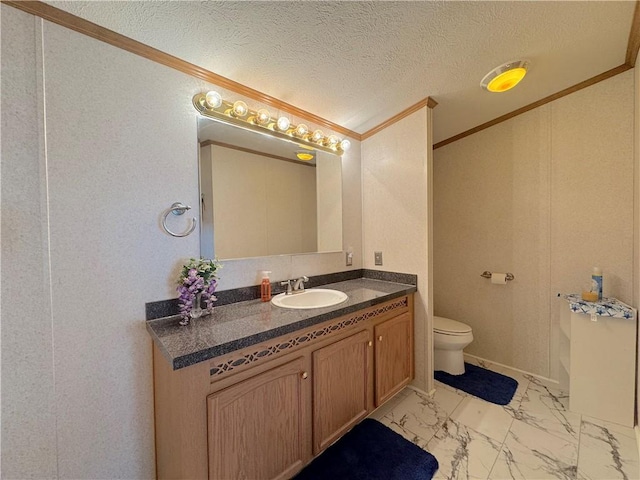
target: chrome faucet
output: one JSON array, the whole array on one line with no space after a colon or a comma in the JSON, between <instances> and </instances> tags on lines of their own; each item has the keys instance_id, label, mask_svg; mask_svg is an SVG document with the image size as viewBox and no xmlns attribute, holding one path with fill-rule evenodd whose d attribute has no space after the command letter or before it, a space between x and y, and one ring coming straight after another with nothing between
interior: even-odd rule
<instances>
[{"instance_id":1,"label":"chrome faucet","mask_svg":"<svg viewBox=\"0 0 640 480\"><path fill-rule=\"evenodd\" d=\"M292 291L291 280L286 280L279 283L283 286L286 286L286 295L288 295L292 294Z\"/></svg>"},{"instance_id":2,"label":"chrome faucet","mask_svg":"<svg viewBox=\"0 0 640 480\"><path fill-rule=\"evenodd\" d=\"M294 281L293 288L292 286L293 292L303 292L304 290L304 282L306 282L310 279L306 276L302 276Z\"/></svg>"},{"instance_id":3,"label":"chrome faucet","mask_svg":"<svg viewBox=\"0 0 640 480\"><path fill-rule=\"evenodd\" d=\"M306 276L299 277L301 278L283 281L280 283L282 286L286 286L286 295L289 295L304 292L304 282L306 282L310 279ZM292 284L293 281L293 286Z\"/></svg>"}]
</instances>

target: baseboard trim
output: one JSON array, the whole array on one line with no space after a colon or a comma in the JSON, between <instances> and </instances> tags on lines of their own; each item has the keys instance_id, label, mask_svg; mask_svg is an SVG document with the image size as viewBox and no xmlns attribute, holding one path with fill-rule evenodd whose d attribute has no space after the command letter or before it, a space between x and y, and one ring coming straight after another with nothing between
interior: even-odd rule
<instances>
[{"instance_id":1,"label":"baseboard trim","mask_svg":"<svg viewBox=\"0 0 640 480\"><path fill-rule=\"evenodd\" d=\"M432 398L436 391L435 387L428 392L418 387L413 384L408 384L407 387L417 392L430 397Z\"/></svg>"},{"instance_id":2,"label":"baseboard trim","mask_svg":"<svg viewBox=\"0 0 640 480\"><path fill-rule=\"evenodd\" d=\"M472 358L477 360L482 361L495 365L510 369L526 375L528 375L543 381L553 383L551 384L559 385L559 381L552 379L526 371L507 365L480 357L470 354L464 353L464 357Z\"/></svg>"},{"instance_id":3,"label":"baseboard trim","mask_svg":"<svg viewBox=\"0 0 640 480\"><path fill-rule=\"evenodd\" d=\"M636 437L636 442L638 450L639 457L640 459L640 426L635 424L634 429Z\"/></svg>"}]
</instances>

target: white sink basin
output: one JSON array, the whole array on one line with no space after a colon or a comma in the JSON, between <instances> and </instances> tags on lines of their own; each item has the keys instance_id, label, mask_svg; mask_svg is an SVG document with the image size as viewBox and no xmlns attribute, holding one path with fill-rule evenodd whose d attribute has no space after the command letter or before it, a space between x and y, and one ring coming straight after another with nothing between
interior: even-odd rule
<instances>
[{"instance_id":1,"label":"white sink basin","mask_svg":"<svg viewBox=\"0 0 640 480\"><path fill-rule=\"evenodd\" d=\"M345 301L349 297L343 292L330 289L319 289L316 288L303 291L305 292L287 295L284 293L274 296L271 301L275 305L282 308L301 309L321 308L335 305Z\"/></svg>"}]
</instances>

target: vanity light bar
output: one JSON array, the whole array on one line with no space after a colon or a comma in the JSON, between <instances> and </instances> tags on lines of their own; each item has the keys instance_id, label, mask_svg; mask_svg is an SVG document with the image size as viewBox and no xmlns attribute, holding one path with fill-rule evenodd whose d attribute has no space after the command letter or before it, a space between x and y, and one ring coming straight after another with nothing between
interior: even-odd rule
<instances>
[{"instance_id":1,"label":"vanity light bar","mask_svg":"<svg viewBox=\"0 0 640 480\"><path fill-rule=\"evenodd\" d=\"M232 103L223 99L220 94L214 91L209 92L196 94L193 98L193 105L201 115L259 133L267 134L302 145L307 145L315 149L338 155L342 155L350 146L350 141L346 139L341 139L334 135L325 136L321 130L310 131L305 124L292 125L288 118L283 116L277 119L271 117L268 111L263 108L256 111L249 109L246 103L239 100Z\"/></svg>"}]
</instances>

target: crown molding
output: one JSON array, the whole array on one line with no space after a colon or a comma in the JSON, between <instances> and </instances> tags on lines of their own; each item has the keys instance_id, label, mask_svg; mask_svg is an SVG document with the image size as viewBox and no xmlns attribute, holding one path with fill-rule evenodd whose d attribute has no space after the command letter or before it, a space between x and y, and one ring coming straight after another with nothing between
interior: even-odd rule
<instances>
[{"instance_id":1,"label":"crown molding","mask_svg":"<svg viewBox=\"0 0 640 480\"><path fill-rule=\"evenodd\" d=\"M360 140L361 135L356 132L259 91L244 85L137 41L101 26L40 1L0 0L5 4L106 43L173 69L229 90L246 97L278 109L356 140Z\"/></svg>"},{"instance_id":2,"label":"crown molding","mask_svg":"<svg viewBox=\"0 0 640 480\"><path fill-rule=\"evenodd\" d=\"M636 60L640 49L640 0L636 0L636 5L632 25L629 36L625 63L631 67L635 67Z\"/></svg>"},{"instance_id":3,"label":"crown molding","mask_svg":"<svg viewBox=\"0 0 640 480\"><path fill-rule=\"evenodd\" d=\"M433 149L437 149L478 132L498 124L546 104L607 79L633 68L626 63L572 86L532 103L463 132L434 144Z\"/></svg>"},{"instance_id":4,"label":"crown molding","mask_svg":"<svg viewBox=\"0 0 640 480\"><path fill-rule=\"evenodd\" d=\"M431 108L433 109L438 103L430 97L426 97L426 98L409 107L383 122L367 131L361 135L361 140L364 140L374 135L384 129L399 121L424 107Z\"/></svg>"},{"instance_id":5,"label":"crown molding","mask_svg":"<svg viewBox=\"0 0 640 480\"><path fill-rule=\"evenodd\" d=\"M365 140L423 107L434 108L439 103L431 97L427 97L362 134L356 132L259 91L137 41L101 26L40 1L20 0L0 0L0 2L119 48L244 96L286 112L307 121L324 127L359 141ZM436 149L478 132L545 104L633 68L640 48L640 0L636 0L636 4L628 42L625 63L615 68L516 110L437 143L432 147Z\"/></svg>"},{"instance_id":6,"label":"crown molding","mask_svg":"<svg viewBox=\"0 0 640 480\"><path fill-rule=\"evenodd\" d=\"M617 75L635 67L636 60L640 49L640 0L636 0L636 4L628 41L625 63L561 91L487 122L434 144L433 149L439 148L471 135L485 129L510 119L516 116L575 92Z\"/></svg>"}]
</instances>

